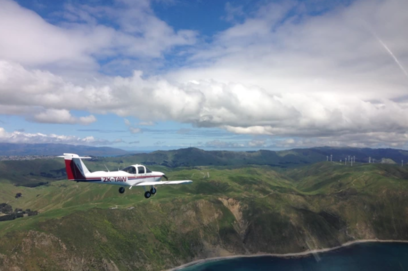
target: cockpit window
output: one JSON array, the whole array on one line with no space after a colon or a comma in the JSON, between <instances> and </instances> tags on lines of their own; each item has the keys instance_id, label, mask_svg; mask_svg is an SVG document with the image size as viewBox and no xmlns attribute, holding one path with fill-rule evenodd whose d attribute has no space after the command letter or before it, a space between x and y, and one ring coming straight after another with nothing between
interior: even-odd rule
<instances>
[{"instance_id":1,"label":"cockpit window","mask_svg":"<svg viewBox=\"0 0 408 271\"><path fill-rule=\"evenodd\" d=\"M146 173L151 173L152 171L148 168L146 166Z\"/></svg>"},{"instance_id":2,"label":"cockpit window","mask_svg":"<svg viewBox=\"0 0 408 271\"><path fill-rule=\"evenodd\" d=\"M145 168L143 166L139 166L138 169L138 174L144 174L145 172Z\"/></svg>"},{"instance_id":3,"label":"cockpit window","mask_svg":"<svg viewBox=\"0 0 408 271\"><path fill-rule=\"evenodd\" d=\"M126 167L126 168L120 170L131 174L136 174L136 172L135 167L131 166L130 167Z\"/></svg>"}]
</instances>

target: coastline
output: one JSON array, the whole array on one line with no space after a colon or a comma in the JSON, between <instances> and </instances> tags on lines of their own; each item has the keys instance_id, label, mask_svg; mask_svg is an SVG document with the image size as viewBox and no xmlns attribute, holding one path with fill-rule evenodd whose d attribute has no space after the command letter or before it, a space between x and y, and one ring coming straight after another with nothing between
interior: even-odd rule
<instances>
[{"instance_id":1,"label":"coastline","mask_svg":"<svg viewBox=\"0 0 408 271\"><path fill-rule=\"evenodd\" d=\"M363 239L361 240L350 241L335 247L310 250L308 250L301 252L280 254L276 253L264 253L254 254L244 255L246 254L240 255L233 255L229 256L215 257L203 259L198 260L187 263L174 268L168 269L165 271L178 271L189 266L201 263L218 260L224 260L238 258L261 257L268 256L275 257L279 257L283 258L292 257L306 256L311 254L328 252L357 244L362 243L408 243L408 240L391 240L369 239Z\"/></svg>"}]
</instances>

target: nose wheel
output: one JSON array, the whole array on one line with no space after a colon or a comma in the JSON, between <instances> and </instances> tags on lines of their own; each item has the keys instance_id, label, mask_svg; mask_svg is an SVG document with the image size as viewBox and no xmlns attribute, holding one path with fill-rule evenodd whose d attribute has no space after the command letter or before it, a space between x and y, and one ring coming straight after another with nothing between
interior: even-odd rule
<instances>
[{"instance_id":1,"label":"nose wheel","mask_svg":"<svg viewBox=\"0 0 408 271\"><path fill-rule=\"evenodd\" d=\"M120 187L119 189L119 193L122 194L125 192L125 188L124 187Z\"/></svg>"}]
</instances>

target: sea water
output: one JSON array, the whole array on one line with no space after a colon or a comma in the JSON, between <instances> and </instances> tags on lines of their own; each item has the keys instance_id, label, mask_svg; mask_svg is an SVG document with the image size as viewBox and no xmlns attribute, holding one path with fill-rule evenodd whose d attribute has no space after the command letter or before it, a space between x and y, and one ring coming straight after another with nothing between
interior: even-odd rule
<instances>
[{"instance_id":1,"label":"sea water","mask_svg":"<svg viewBox=\"0 0 408 271\"><path fill-rule=\"evenodd\" d=\"M312 254L304 256L288 257L289 258L271 256L251 257L245 257L211 261L190 266L177 270L186 271L248 271L252 270L263 271L269 270L290 271L313 271L317 270L326 271L361 271L365 270L376 271L380 271L408 270L408 243L359 243L353 245L315 255Z\"/></svg>"}]
</instances>

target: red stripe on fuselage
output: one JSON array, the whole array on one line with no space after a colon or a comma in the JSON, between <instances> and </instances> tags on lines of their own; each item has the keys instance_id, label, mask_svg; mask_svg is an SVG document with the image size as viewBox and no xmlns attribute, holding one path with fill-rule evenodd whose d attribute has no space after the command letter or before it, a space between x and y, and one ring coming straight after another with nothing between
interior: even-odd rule
<instances>
[{"instance_id":1,"label":"red stripe on fuselage","mask_svg":"<svg viewBox=\"0 0 408 271\"><path fill-rule=\"evenodd\" d=\"M96 177L92 177L84 178L87 180L100 179L104 177L128 177L128 180L140 179L145 178L151 178L162 177L162 175L158 175L160 176L140 176L136 177L126 176L104 176Z\"/></svg>"},{"instance_id":2,"label":"red stripe on fuselage","mask_svg":"<svg viewBox=\"0 0 408 271\"><path fill-rule=\"evenodd\" d=\"M101 181L102 177L111 177L109 176L105 176L82 178L76 178L74 177L74 173L72 169L71 164L72 160L65 160L66 169L67 175L69 180L88 181ZM157 175L159 176L119 176L122 177L128 177L128 180L142 179L145 178L153 178L162 177L162 175ZM114 177L118 177L116 176L111 176ZM74 165L73 165L74 167L76 166Z\"/></svg>"}]
</instances>

